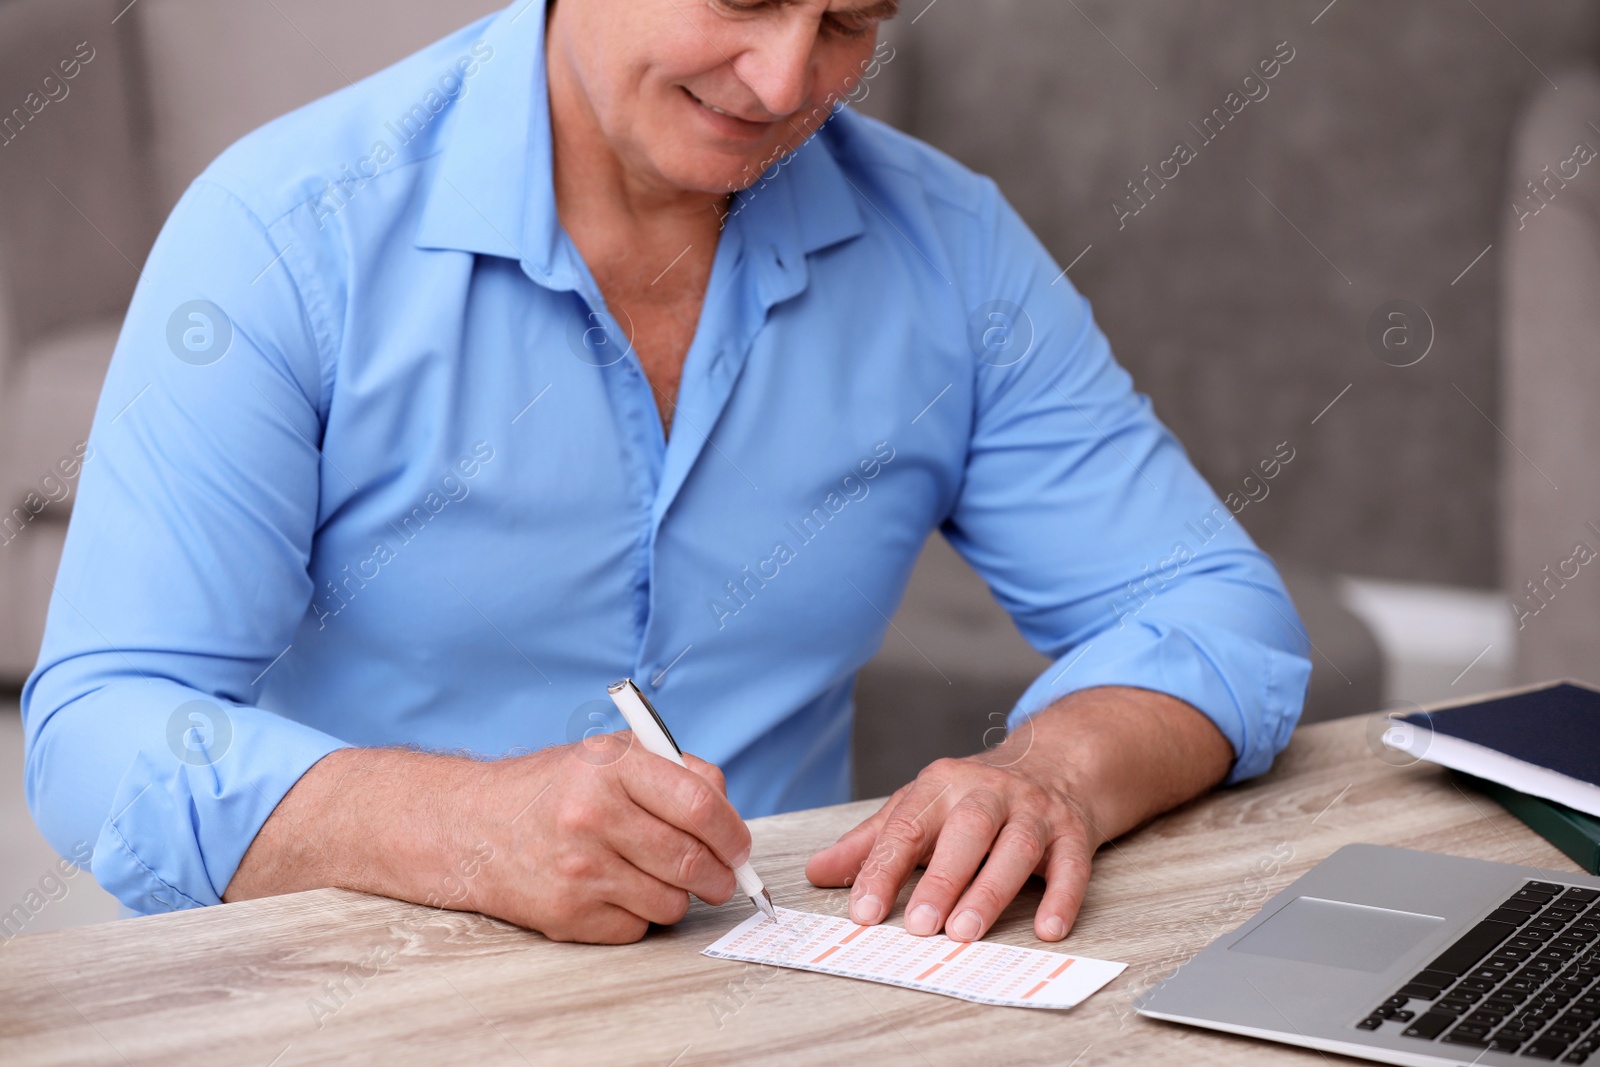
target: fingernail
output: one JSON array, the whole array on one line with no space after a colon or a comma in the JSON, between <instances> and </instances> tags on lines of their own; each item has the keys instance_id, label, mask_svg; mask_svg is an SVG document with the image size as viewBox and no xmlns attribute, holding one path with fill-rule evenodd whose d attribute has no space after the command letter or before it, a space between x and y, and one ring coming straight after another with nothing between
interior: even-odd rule
<instances>
[{"instance_id":1,"label":"fingernail","mask_svg":"<svg viewBox=\"0 0 1600 1067\"><path fill-rule=\"evenodd\" d=\"M969 909L962 912L956 916L947 924L947 928L952 937L956 939L969 941L977 939L982 929L982 919L975 911Z\"/></svg>"},{"instance_id":2,"label":"fingernail","mask_svg":"<svg viewBox=\"0 0 1600 1067\"><path fill-rule=\"evenodd\" d=\"M747 846L743 851L730 859L729 863L730 867L737 869L747 863L750 857L752 848Z\"/></svg>"},{"instance_id":3,"label":"fingernail","mask_svg":"<svg viewBox=\"0 0 1600 1067\"><path fill-rule=\"evenodd\" d=\"M917 936L927 936L932 934L938 929L940 918L939 911L932 906L924 903L918 905L907 914L905 927L908 932Z\"/></svg>"},{"instance_id":4,"label":"fingernail","mask_svg":"<svg viewBox=\"0 0 1600 1067\"><path fill-rule=\"evenodd\" d=\"M884 912L884 907L880 898L872 894L868 894L852 902L850 909L852 920L861 925L872 925L880 921Z\"/></svg>"},{"instance_id":5,"label":"fingernail","mask_svg":"<svg viewBox=\"0 0 1600 1067\"><path fill-rule=\"evenodd\" d=\"M1050 941L1059 941L1065 936L1066 926L1061 918L1054 916L1049 916L1041 923L1043 939Z\"/></svg>"}]
</instances>

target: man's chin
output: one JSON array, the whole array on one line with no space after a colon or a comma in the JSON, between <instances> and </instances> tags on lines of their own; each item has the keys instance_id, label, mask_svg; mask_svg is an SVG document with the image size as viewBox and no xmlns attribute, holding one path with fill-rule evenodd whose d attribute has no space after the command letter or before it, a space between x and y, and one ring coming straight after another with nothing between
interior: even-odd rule
<instances>
[{"instance_id":1,"label":"man's chin","mask_svg":"<svg viewBox=\"0 0 1600 1067\"><path fill-rule=\"evenodd\" d=\"M725 195L742 191L758 181L765 165L770 166L769 153L738 154L707 151L702 154L665 160L658 169L669 183L685 191L701 192L712 195Z\"/></svg>"}]
</instances>

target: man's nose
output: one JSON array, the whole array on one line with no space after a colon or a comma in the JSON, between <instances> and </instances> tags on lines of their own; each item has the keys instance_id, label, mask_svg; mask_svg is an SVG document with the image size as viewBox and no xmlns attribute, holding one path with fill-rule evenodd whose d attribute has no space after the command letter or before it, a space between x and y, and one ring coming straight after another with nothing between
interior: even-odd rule
<instances>
[{"instance_id":1,"label":"man's nose","mask_svg":"<svg viewBox=\"0 0 1600 1067\"><path fill-rule=\"evenodd\" d=\"M796 113L806 102L811 76L811 59L816 39L816 26L802 19L792 19L779 26L735 60L734 67L740 79L756 93L763 107L770 115L785 117Z\"/></svg>"}]
</instances>

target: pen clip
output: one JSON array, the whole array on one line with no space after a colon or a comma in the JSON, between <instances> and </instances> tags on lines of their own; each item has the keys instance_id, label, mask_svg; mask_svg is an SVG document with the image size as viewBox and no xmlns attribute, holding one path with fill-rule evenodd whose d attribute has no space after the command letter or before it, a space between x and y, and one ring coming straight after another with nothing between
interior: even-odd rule
<instances>
[{"instance_id":1,"label":"pen clip","mask_svg":"<svg viewBox=\"0 0 1600 1067\"><path fill-rule=\"evenodd\" d=\"M624 678L608 685L608 692L613 694L628 689L640 702L652 717L673 749L681 756L683 751L676 741L667 725L655 708L631 678Z\"/></svg>"}]
</instances>

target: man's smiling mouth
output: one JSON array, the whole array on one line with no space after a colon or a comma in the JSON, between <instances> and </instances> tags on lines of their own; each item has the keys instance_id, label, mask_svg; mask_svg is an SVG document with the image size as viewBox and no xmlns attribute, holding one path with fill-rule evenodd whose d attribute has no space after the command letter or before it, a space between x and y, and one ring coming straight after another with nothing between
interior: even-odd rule
<instances>
[{"instance_id":1,"label":"man's smiling mouth","mask_svg":"<svg viewBox=\"0 0 1600 1067\"><path fill-rule=\"evenodd\" d=\"M685 87L684 91L703 107L714 113L754 125L765 125L766 123L748 119L729 111L717 107L700 98Z\"/></svg>"}]
</instances>

